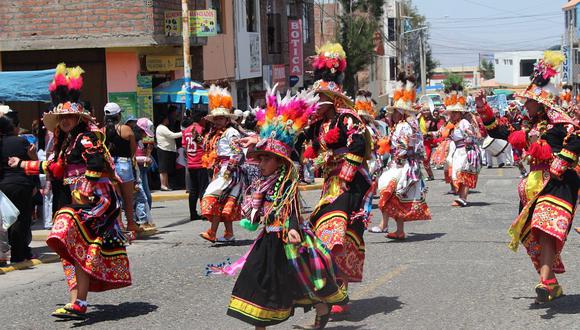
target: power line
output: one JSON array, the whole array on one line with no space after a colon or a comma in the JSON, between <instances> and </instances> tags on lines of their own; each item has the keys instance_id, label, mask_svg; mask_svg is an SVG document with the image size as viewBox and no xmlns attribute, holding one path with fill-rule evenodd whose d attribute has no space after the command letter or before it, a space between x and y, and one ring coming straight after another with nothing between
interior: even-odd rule
<instances>
[{"instance_id":1,"label":"power line","mask_svg":"<svg viewBox=\"0 0 580 330\"><path fill-rule=\"evenodd\" d=\"M552 14L545 14L547 13L528 15L509 16L497 17L492 16L472 17L456 17L446 16L438 18L427 18L427 20L444 21L454 20L455 21L466 21L483 20L487 21L502 20L520 19L524 18L541 17L552 17L561 16L560 12Z\"/></svg>"}]
</instances>

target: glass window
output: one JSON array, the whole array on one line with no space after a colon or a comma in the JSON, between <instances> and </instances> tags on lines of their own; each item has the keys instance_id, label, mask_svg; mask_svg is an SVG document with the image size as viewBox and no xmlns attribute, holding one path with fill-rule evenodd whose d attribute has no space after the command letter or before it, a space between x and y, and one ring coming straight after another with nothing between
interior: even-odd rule
<instances>
[{"instance_id":1,"label":"glass window","mask_svg":"<svg viewBox=\"0 0 580 330\"><path fill-rule=\"evenodd\" d=\"M394 57L389 57L389 80L393 81L396 80L396 58Z\"/></svg>"},{"instance_id":2,"label":"glass window","mask_svg":"<svg viewBox=\"0 0 580 330\"><path fill-rule=\"evenodd\" d=\"M256 32L258 31L257 22L257 14L256 1L254 0L246 0L246 26L247 32Z\"/></svg>"},{"instance_id":3,"label":"glass window","mask_svg":"<svg viewBox=\"0 0 580 330\"><path fill-rule=\"evenodd\" d=\"M395 41L395 18L388 18L388 22L387 40L390 41Z\"/></svg>"},{"instance_id":4,"label":"glass window","mask_svg":"<svg viewBox=\"0 0 580 330\"><path fill-rule=\"evenodd\" d=\"M303 10L302 20L303 28L303 42L306 43L310 43L311 41L311 28L310 30L311 15L313 11L313 4L305 3L302 4Z\"/></svg>"},{"instance_id":5,"label":"glass window","mask_svg":"<svg viewBox=\"0 0 580 330\"><path fill-rule=\"evenodd\" d=\"M208 9L212 9L216 11L216 30L218 34L220 34L225 33L224 29L225 27L223 24L223 18L224 16L222 2L224 0L209 0L208 7Z\"/></svg>"},{"instance_id":6,"label":"glass window","mask_svg":"<svg viewBox=\"0 0 580 330\"><path fill-rule=\"evenodd\" d=\"M534 59L531 59L527 60L521 60L520 63L520 77L526 77L531 76L531 75L533 72L534 65L536 62L536 60Z\"/></svg>"},{"instance_id":7,"label":"glass window","mask_svg":"<svg viewBox=\"0 0 580 330\"><path fill-rule=\"evenodd\" d=\"M267 30L268 52L271 54L281 54L281 14L268 14L267 17L268 21Z\"/></svg>"}]
</instances>

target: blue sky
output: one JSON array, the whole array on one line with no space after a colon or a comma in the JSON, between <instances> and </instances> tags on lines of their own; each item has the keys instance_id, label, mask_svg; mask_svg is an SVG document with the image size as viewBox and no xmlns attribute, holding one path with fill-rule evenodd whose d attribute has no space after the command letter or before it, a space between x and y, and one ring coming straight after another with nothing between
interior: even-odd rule
<instances>
[{"instance_id":1,"label":"blue sky","mask_svg":"<svg viewBox=\"0 0 580 330\"><path fill-rule=\"evenodd\" d=\"M542 50L560 43L564 29L564 13L561 8L568 1L562 0L412 0L413 4L417 7L420 13L426 16L430 26L431 37L430 42L434 56L440 63L442 67L478 65L479 53L486 54L503 51L532 50Z\"/></svg>"}]
</instances>

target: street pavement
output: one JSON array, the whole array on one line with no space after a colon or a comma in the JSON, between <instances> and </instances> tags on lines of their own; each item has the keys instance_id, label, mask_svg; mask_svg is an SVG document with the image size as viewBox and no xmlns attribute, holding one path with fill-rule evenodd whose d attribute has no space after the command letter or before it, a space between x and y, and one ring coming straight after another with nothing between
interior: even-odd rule
<instances>
[{"instance_id":1,"label":"street pavement","mask_svg":"<svg viewBox=\"0 0 580 330\"><path fill-rule=\"evenodd\" d=\"M434 220L406 224L408 239L403 242L388 241L380 234L365 233L367 251L363 283L351 285L351 314L329 322L328 329L516 329L575 328L580 322L580 276L578 254L579 236L572 231L563 254L563 259L569 272L559 277L567 296L539 308L534 305L534 286L539 279L523 249L514 254L507 247L507 228L517 213L517 170L509 169L483 169L477 188L468 198L472 206L465 208L451 208L452 196L444 194L450 188L442 180L442 171L436 171L437 180L429 183L428 201ZM59 263L43 264L31 269L11 272L0 276L0 329L61 329L81 326L97 329L248 329L253 328L225 315L229 297L236 278L205 275L205 264L237 259L247 251L255 235L236 226L237 244L232 246L213 246L196 236L209 225L201 221L187 222L187 201L155 202L153 214L162 233L145 240L137 241L128 248L134 285L128 288L89 295L89 317L86 321L58 322L49 316L58 305L68 302L67 289ZM290 330L296 325L309 324L314 318L314 312L307 313L297 310L296 315L286 322L273 328ZM307 204L312 206L318 201L319 191L307 191L302 194ZM377 223L381 216L375 206L372 222Z\"/></svg>"}]
</instances>

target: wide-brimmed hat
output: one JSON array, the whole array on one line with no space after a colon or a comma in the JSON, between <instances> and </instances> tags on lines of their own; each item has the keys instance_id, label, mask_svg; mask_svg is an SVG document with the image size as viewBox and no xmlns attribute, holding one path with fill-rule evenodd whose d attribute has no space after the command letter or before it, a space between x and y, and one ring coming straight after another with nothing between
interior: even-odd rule
<instances>
[{"instance_id":1,"label":"wide-brimmed hat","mask_svg":"<svg viewBox=\"0 0 580 330\"><path fill-rule=\"evenodd\" d=\"M84 72L80 67L68 68L64 63L60 63L56 69L54 78L49 86L52 102L54 106L52 110L44 114L42 119L46 129L52 131L57 128L61 116L68 115L74 115L79 117L79 120L90 122L94 120L90 113L84 109L83 105L79 102L80 92L83 85L83 80L82 75Z\"/></svg>"},{"instance_id":2,"label":"wide-brimmed hat","mask_svg":"<svg viewBox=\"0 0 580 330\"><path fill-rule=\"evenodd\" d=\"M75 115L79 117L79 119L92 122L93 118L90 113L86 111L80 103L67 102L65 103L61 103L59 104L49 112L43 115L42 120L46 129L52 131L56 129L59 123L61 116L66 115Z\"/></svg>"},{"instance_id":3,"label":"wide-brimmed hat","mask_svg":"<svg viewBox=\"0 0 580 330\"><path fill-rule=\"evenodd\" d=\"M551 78L557 74L565 58L561 52L557 51L544 51L544 57L535 64L533 72L530 78L531 82L524 91L516 93L516 97L524 99L531 99L545 106L550 109L561 110L559 103L559 98L560 90L551 82Z\"/></svg>"},{"instance_id":4,"label":"wide-brimmed hat","mask_svg":"<svg viewBox=\"0 0 580 330\"><path fill-rule=\"evenodd\" d=\"M353 108L354 104L353 100L344 93L340 85L333 81L326 81L321 79L316 81L313 85L313 90L317 93L325 95L333 101L334 105L338 108Z\"/></svg>"},{"instance_id":5,"label":"wide-brimmed hat","mask_svg":"<svg viewBox=\"0 0 580 330\"><path fill-rule=\"evenodd\" d=\"M217 117L226 117L231 120L235 120L239 117L232 112L232 97L226 88L223 88L212 84L209 89L208 93L209 105L209 114L204 117L206 120L211 121Z\"/></svg>"}]
</instances>

